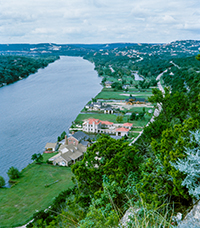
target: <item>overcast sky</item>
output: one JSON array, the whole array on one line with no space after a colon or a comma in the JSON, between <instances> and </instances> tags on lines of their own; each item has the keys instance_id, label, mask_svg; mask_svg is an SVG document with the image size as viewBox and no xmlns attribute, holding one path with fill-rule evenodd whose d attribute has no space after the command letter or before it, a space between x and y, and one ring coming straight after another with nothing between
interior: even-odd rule
<instances>
[{"instance_id":1,"label":"overcast sky","mask_svg":"<svg viewBox=\"0 0 200 228\"><path fill-rule=\"evenodd\" d=\"M82 43L107 43L122 42L145 43L168 43L172 41L191 39L200 40L200 0L0 0L0 43L39 43L50 42L59 44Z\"/></svg>"}]
</instances>

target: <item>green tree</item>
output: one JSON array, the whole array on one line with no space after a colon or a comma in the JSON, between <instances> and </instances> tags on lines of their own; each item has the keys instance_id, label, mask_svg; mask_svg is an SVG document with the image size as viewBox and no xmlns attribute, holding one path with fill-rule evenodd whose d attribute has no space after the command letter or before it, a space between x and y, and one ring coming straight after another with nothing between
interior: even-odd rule
<instances>
[{"instance_id":1,"label":"green tree","mask_svg":"<svg viewBox=\"0 0 200 228\"><path fill-rule=\"evenodd\" d=\"M5 181L3 177L1 175L0 178L0 188L4 186L5 186Z\"/></svg>"},{"instance_id":2,"label":"green tree","mask_svg":"<svg viewBox=\"0 0 200 228\"><path fill-rule=\"evenodd\" d=\"M177 159L181 159L185 157L184 149L188 144L189 140L188 139L190 132L199 127L198 121L194 120L190 118L190 119L184 121L182 125L181 124L168 128L162 132L161 139L157 140L153 139L151 144L152 152L151 156L146 161L141 167L141 172L142 180L137 184L137 188L145 202L152 204L157 206L162 204L163 200L162 196L166 196L164 198L169 201L173 198L174 201L179 202L186 203L190 202L191 198L186 188L182 184L184 179L184 175L180 171L175 169L171 163L176 163Z\"/></svg>"},{"instance_id":3,"label":"green tree","mask_svg":"<svg viewBox=\"0 0 200 228\"><path fill-rule=\"evenodd\" d=\"M84 158L81 162L76 162L72 167L72 172L75 174L74 181L78 186L78 201L83 201L87 204L90 200L90 196L96 192L100 191L101 192L103 188L102 184L103 182L103 175L107 176L111 182L114 181L117 185L121 186L126 182L126 177L130 171L136 171L137 173L139 162L140 164L141 159L134 146L129 146L127 142L124 142L124 139L116 140L107 135L102 135L92 146L88 148L86 153L84 154ZM121 202L122 197L117 197L118 203Z\"/></svg>"},{"instance_id":4,"label":"green tree","mask_svg":"<svg viewBox=\"0 0 200 228\"><path fill-rule=\"evenodd\" d=\"M14 166L10 167L7 173L10 179L16 179L20 177L20 173L18 169L13 167Z\"/></svg>"},{"instance_id":5,"label":"green tree","mask_svg":"<svg viewBox=\"0 0 200 228\"><path fill-rule=\"evenodd\" d=\"M123 116L120 115L116 117L116 121L120 123L123 122Z\"/></svg>"},{"instance_id":6,"label":"green tree","mask_svg":"<svg viewBox=\"0 0 200 228\"><path fill-rule=\"evenodd\" d=\"M65 137L66 133L64 130L61 135L61 139L62 141Z\"/></svg>"},{"instance_id":7,"label":"green tree","mask_svg":"<svg viewBox=\"0 0 200 228\"><path fill-rule=\"evenodd\" d=\"M138 118L138 117L135 112L133 112L130 117L130 120L137 120Z\"/></svg>"},{"instance_id":8,"label":"green tree","mask_svg":"<svg viewBox=\"0 0 200 228\"><path fill-rule=\"evenodd\" d=\"M92 102L97 102L97 99L96 98L92 98Z\"/></svg>"},{"instance_id":9,"label":"green tree","mask_svg":"<svg viewBox=\"0 0 200 228\"><path fill-rule=\"evenodd\" d=\"M122 90L122 84L118 82L113 82L115 83L112 83L111 87L114 89L118 90Z\"/></svg>"},{"instance_id":10,"label":"green tree","mask_svg":"<svg viewBox=\"0 0 200 228\"><path fill-rule=\"evenodd\" d=\"M57 141L60 142L61 141L61 137L59 136L58 135Z\"/></svg>"},{"instance_id":11,"label":"green tree","mask_svg":"<svg viewBox=\"0 0 200 228\"><path fill-rule=\"evenodd\" d=\"M36 153L32 155L31 160L38 162L36 163L41 163L43 161L43 157L41 153L36 154Z\"/></svg>"}]
</instances>

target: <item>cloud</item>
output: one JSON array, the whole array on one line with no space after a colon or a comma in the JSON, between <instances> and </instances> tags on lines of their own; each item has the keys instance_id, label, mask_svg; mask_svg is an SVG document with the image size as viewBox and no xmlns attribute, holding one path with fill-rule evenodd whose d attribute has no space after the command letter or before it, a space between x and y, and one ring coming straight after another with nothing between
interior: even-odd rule
<instances>
[{"instance_id":1,"label":"cloud","mask_svg":"<svg viewBox=\"0 0 200 228\"><path fill-rule=\"evenodd\" d=\"M200 9L199 2L195 0L188 1L184 0L127 0L64 0L36 0L32 1L22 0L18 1L10 0L0 0L0 43L15 42L28 42L32 43L41 42L72 43L87 43L126 42L169 42L178 39L199 39L197 31L199 29Z\"/></svg>"}]
</instances>

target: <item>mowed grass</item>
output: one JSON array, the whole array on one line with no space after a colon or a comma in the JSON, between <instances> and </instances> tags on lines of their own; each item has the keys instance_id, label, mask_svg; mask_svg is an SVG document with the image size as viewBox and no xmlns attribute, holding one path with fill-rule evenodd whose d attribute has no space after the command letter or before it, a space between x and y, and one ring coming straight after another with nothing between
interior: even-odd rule
<instances>
[{"instance_id":1,"label":"mowed grass","mask_svg":"<svg viewBox=\"0 0 200 228\"><path fill-rule=\"evenodd\" d=\"M14 187L10 188L0 188L0 227L12 227L22 225L26 223L31 220L32 216L35 212L40 210L45 209L50 206L56 196L58 196L60 192L68 188L73 186L71 179L73 175L69 167L61 167L45 164L40 165L33 163L27 166L21 173L21 178L17 179L18 183ZM50 187L45 187L46 184L50 184L58 180L58 182L49 186Z\"/></svg>"},{"instance_id":2,"label":"mowed grass","mask_svg":"<svg viewBox=\"0 0 200 228\"><path fill-rule=\"evenodd\" d=\"M89 118L93 118L105 121L106 120L114 123L118 123L116 119L117 117L116 115L112 114L79 114L76 119L75 121L76 123L80 123ZM133 126L137 126L142 127L146 126L146 124L150 121L151 117L149 115L145 115L145 119L141 120L134 121L130 121L130 117L128 116L124 116L123 119L122 123L127 123L125 122L133 123Z\"/></svg>"},{"instance_id":3,"label":"mowed grass","mask_svg":"<svg viewBox=\"0 0 200 228\"><path fill-rule=\"evenodd\" d=\"M89 118L93 118L102 120L106 120L114 123L118 123L117 122L116 120L117 116L113 114L103 114L95 113L93 114L79 114L76 119L75 122L75 123L79 123Z\"/></svg>"},{"instance_id":4,"label":"mowed grass","mask_svg":"<svg viewBox=\"0 0 200 228\"><path fill-rule=\"evenodd\" d=\"M95 98L98 99L102 99L106 100L110 99L119 100L124 100L128 98L129 96L124 95L127 94L132 94L132 96L137 96L139 98L145 98L147 101L149 96L150 97L152 94L152 92L151 91L143 92L139 92L135 93L131 92L115 91L114 92L111 88L110 90L108 89L102 89L102 91L98 94L97 95Z\"/></svg>"},{"instance_id":5,"label":"mowed grass","mask_svg":"<svg viewBox=\"0 0 200 228\"><path fill-rule=\"evenodd\" d=\"M133 112L138 113L136 112L140 113L138 112L143 112L143 109L145 108L145 112L147 112L151 109L153 113L154 108L152 107L135 107L133 105L133 107L129 109L125 109L126 112Z\"/></svg>"}]
</instances>

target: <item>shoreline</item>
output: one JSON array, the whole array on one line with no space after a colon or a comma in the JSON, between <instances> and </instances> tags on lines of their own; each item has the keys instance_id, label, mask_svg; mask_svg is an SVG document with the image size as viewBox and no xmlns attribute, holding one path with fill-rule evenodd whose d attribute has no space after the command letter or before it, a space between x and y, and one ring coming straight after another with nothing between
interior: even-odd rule
<instances>
[{"instance_id":1,"label":"shoreline","mask_svg":"<svg viewBox=\"0 0 200 228\"><path fill-rule=\"evenodd\" d=\"M3 133L0 132L0 135L3 134L1 138L2 142L6 140L7 135L6 131L13 132L16 139L18 141L14 151L11 145L6 145L2 148L4 152L1 156L0 161L3 168L0 175L6 180L6 187L9 187L7 174L7 170L12 166L16 167L19 171L23 169L32 162L31 159L31 155L35 153L42 153L46 143L49 141L56 141L57 137L65 130L65 131L69 129L72 123L80 112L88 100L95 96L98 92L102 90L101 79L96 72L94 64L82 57L70 56L61 56L60 61L55 61L54 64L51 64L46 68L27 78L27 80L22 80L21 83L14 83L4 87L0 92L4 94L4 100L2 102L2 110L0 113L0 117L3 113L2 123L6 123L2 127ZM28 98L21 95L24 91L28 90L28 95L31 94L30 86L34 89L40 86L43 91L43 80L46 84L44 73L48 75L48 81L52 78L55 78L56 82L56 91L62 94L62 98L60 102L57 102L56 98L52 95L56 105L60 107L58 108L54 105L54 109L58 110L58 113L53 110L50 110L50 114L55 120L51 126L46 117L46 113L43 114L42 118L45 118L46 123L40 118L36 124L34 105L38 105L40 101L28 102ZM20 130L20 134L15 134L15 131L19 129L26 123L22 117L21 113L24 108L29 110L33 109L34 121L32 122L33 117L28 119L27 128ZM14 114L11 113L6 115L3 114L8 105L13 111L12 105L19 106L18 101L24 105L17 112L18 116L13 119L8 117ZM57 76L61 70L64 79L60 78L58 83L57 81L57 77L49 75L53 68ZM11 105L5 100L5 97L11 101L10 95L17 93L20 91L20 95L15 95L14 99L18 102L13 102ZM12 125L11 129L4 120L7 118ZM47 97L46 91L51 95L51 89L45 89L45 94L44 98ZM71 99L69 95L74 93L73 98L73 103L70 103ZM42 103L41 106L49 116L49 113ZM77 77L78 84L73 81L73 77ZM52 104L51 98L48 97L50 108ZM28 135L33 136L32 142L28 139ZM80 101L79 99L81 93L85 94ZM28 127L28 126L33 125L35 126L33 130ZM35 148L36 137L39 140ZM23 121L21 125L18 120L18 118ZM51 131L46 130L46 127L51 128ZM69 87L69 83L73 83L73 86ZM43 98L45 105L48 103ZM68 70L68 66L70 67L70 71ZM51 86L55 86L54 82ZM63 93L63 89L67 90ZM65 101L67 105L63 105ZM90 86L95 83L95 86ZM26 103L23 103L23 98ZM40 114L43 110L40 109ZM60 69L58 73L56 70ZM68 85L67 89L65 85ZM91 90L87 89L91 87ZM20 96L19 100L17 96ZM5 104L6 108L3 108Z\"/></svg>"}]
</instances>

